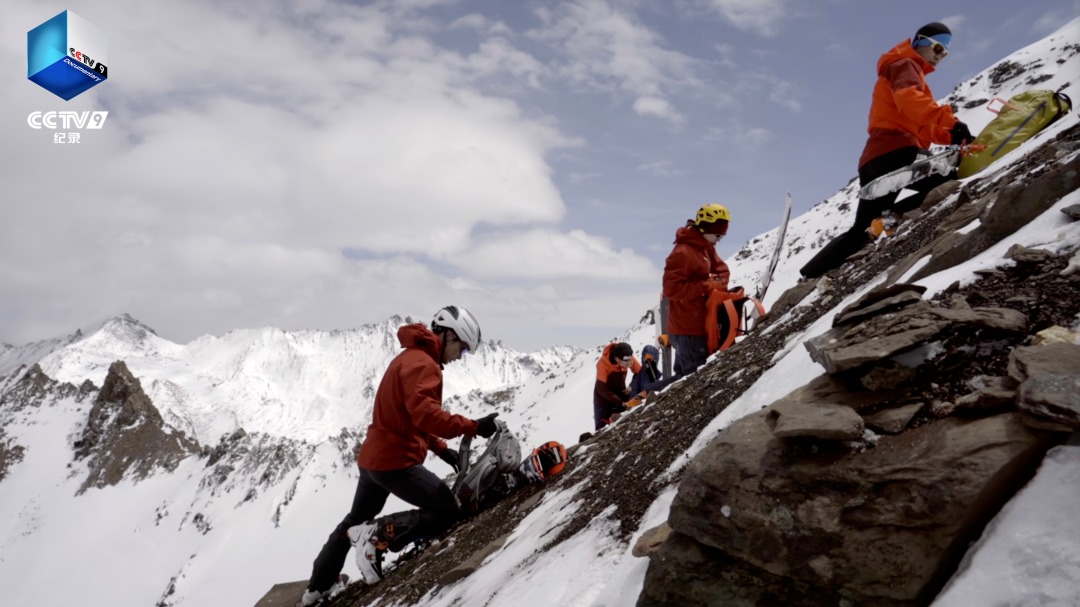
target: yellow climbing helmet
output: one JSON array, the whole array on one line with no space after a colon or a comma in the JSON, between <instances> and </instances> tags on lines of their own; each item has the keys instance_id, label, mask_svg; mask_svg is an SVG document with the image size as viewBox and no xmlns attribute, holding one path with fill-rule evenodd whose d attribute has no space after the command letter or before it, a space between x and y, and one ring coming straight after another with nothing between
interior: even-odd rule
<instances>
[{"instance_id":1,"label":"yellow climbing helmet","mask_svg":"<svg viewBox=\"0 0 1080 607\"><path fill-rule=\"evenodd\" d=\"M694 223L699 226L703 224L711 224L721 220L726 221L731 221L730 211L725 206L715 203L710 203L704 205L699 209Z\"/></svg>"}]
</instances>

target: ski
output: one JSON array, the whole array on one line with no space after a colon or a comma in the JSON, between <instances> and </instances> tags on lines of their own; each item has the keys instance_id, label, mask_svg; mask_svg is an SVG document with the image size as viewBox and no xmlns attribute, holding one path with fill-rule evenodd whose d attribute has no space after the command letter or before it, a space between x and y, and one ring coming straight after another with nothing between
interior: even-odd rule
<instances>
[{"instance_id":1,"label":"ski","mask_svg":"<svg viewBox=\"0 0 1080 607\"><path fill-rule=\"evenodd\" d=\"M472 437L466 435L461 438L459 449L458 470L456 479L452 487L453 495L457 496L458 491L464 482L470 466L471 447Z\"/></svg>"},{"instance_id":2,"label":"ski","mask_svg":"<svg viewBox=\"0 0 1080 607\"><path fill-rule=\"evenodd\" d=\"M986 146L964 145L966 146L946 146L942 151L922 157L911 164L881 176L860 188L858 196L864 200L873 200L901 190L921 180L933 175L948 175L957 169L964 155L971 151L979 151Z\"/></svg>"},{"instance_id":3,"label":"ski","mask_svg":"<svg viewBox=\"0 0 1080 607\"><path fill-rule=\"evenodd\" d=\"M776 243L764 276L759 284L754 298L759 301L763 301L766 292L773 279L774 273L779 261L792 208L791 194L787 192L785 209L783 218L778 230Z\"/></svg>"},{"instance_id":4,"label":"ski","mask_svg":"<svg viewBox=\"0 0 1080 607\"><path fill-rule=\"evenodd\" d=\"M668 334L668 317L669 301L661 292L660 302L657 309L658 313L657 332L657 340L661 348L661 353L662 377L667 378L673 377L673 366L672 349L670 343L670 337Z\"/></svg>"}]
</instances>

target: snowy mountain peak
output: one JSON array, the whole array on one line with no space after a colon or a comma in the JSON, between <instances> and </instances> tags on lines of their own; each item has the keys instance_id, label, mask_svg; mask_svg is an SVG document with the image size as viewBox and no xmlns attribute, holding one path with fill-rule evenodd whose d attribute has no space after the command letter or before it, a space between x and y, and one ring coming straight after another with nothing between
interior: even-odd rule
<instances>
[{"instance_id":1,"label":"snowy mountain peak","mask_svg":"<svg viewBox=\"0 0 1080 607\"><path fill-rule=\"evenodd\" d=\"M37 349L43 371L57 381L79 385L88 380L100 387L113 363L124 360L168 425L207 445L238 429L301 441L321 442L347 428L365 428L381 374L401 348L397 335L398 328L413 321L413 317L396 315L379 322L352 329L287 331L274 327L233 330L221 336L204 335L183 346L167 340L127 313L105 321L98 330L83 338L73 338ZM560 366L575 356L578 350L560 346L531 353L521 353L493 342L465 359L447 366L445 397L508 389ZM6 349L0 353L0 365L39 362L27 353L18 356Z\"/></svg>"},{"instance_id":2,"label":"snowy mountain peak","mask_svg":"<svg viewBox=\"0 0 1080 607\"><path fill-rule=\"evenodd\" d=\"M157 336L157 333L153 329L126 313L122 313L104 322L100 330L108 333L118 339L130 341L132 343L137 343L141 342L151 335Z\"/></svg>"}]
</instances>

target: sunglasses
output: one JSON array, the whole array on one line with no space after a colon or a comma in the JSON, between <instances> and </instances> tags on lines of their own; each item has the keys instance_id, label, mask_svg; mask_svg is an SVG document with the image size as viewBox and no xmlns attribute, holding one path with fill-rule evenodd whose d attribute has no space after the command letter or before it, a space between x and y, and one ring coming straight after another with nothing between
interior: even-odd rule
<instances>
[{"instance_id":1,"label":"sunglasses","mask_svg":"<svg viewBox=\"0 0 1080 607\"><path fill-rule=\"evenodd\" d=\"M924 47L929 46L936 55L939 55L943 58L949 54L948 48L940 42L924 35L918 35L914 47Z\"/></svg>"},{"instance_id":2,"label":"sunglasses","mask_svg":"<svg viewBox=\"0 0 1080 607\"><path fill-rule=\"evenodd\" d=\"M625 363L630 363L632 359L632 357L628 356L626 357L621 357L620 360Z\"/></svg>"}]
</instances>

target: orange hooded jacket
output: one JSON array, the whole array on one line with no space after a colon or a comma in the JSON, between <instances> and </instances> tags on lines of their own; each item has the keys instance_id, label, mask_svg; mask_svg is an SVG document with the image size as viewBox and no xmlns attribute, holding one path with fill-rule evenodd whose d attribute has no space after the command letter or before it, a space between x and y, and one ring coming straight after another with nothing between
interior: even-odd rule
<instances>
[{"instance_id":1,"label":"orange hooded jacket","mask_svg":"<svg viewBox=\"0 0 1080 607\"><path fill-rule=\"evenodd\" d=\"M950 129L958 122L950 107L937 104L930 89L925 80L925 75L934 72L934 66L922 58L912 47L910 39L899 44L878 59L878 78L874 88L868 126L869 137L859 161L859 168L870 160L897 149L913 146L924 149L928 149L931 143L947 144L951 142Z\"/></svg>"},{"instance_id":2,"label":"orange hooded jacket","mask_svg":"<svg viewBox=\"0 0 1080 607\"><path fill-rule=\"evenodd\" d=\"M429 449L438 453L446 449L448 445L438 437L449 439L464 435L475 436L477 423L473 420L448 412L442 408L442 371L440 363L442 344L438 336L422 324L410 324L398 328L398 340L405 349L392 360L381 381L374 400L373 419L358 455L358 465L373 471L395 470L423 464Z\"/></svg>"},{"instance_id":3,"label":"orange hooded jacket","mask_svg":"<svg viewBox=\"0 0 1080 607\"><path fill-rule=\"evenodd\" d=\"M634 373L639 373L642 367L640 362L632 354L629 368L623 368L620 363L611 361L611 350L617 343L611 343L605 347L596 365L597 377L594 387L594 406L602 406L606 403L613 405L619 405L627 401L631 396L626 393L626 378L628 370Z\"/></svg>"},{"instance_id":4,"label":"orange hooded jacket","mask_svg":"<svg viewBox=\"0 0 1080 607\"><path fill-rule=\"evenodd\" d=\"M711 276L725 285L729 281L730 272L727 265L717 254L715 248L691 222L676 231L675 247L666 260L663 278L663 295L669 299L668 335L706 336L706 298L711 290L707 284Z\"/></svg>"}]
</instances>

